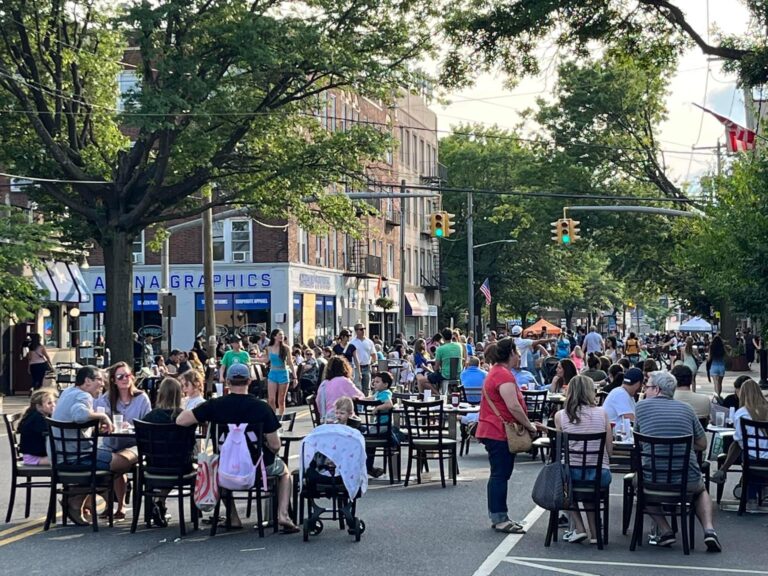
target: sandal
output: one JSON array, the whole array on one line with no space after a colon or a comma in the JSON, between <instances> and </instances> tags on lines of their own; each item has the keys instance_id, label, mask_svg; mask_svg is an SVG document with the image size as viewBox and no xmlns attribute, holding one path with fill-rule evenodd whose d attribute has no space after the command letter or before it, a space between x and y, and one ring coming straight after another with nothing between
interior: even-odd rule
<instances>
[{"instance_id":1,"label":"sandal","mask_svg":"<svg viewBox=\"0 0 768 576\"><path fill-rule=\"evenodd\" d=\"M278 523L280 530L280 534L291 534L298 533L301 529L293 523L289 523Z\"/></svg>"},{"instance_id":2,"label":"sandal","mask_svg":"<svg viewBox=\"0 0 768 576\"><path fill-rule=\"evenodd\" d=\"M524 534L526 533L522 525L513 521L510 520L493 525L493 529L498 532L509 534Z\"/></svg>"}]
</instances>

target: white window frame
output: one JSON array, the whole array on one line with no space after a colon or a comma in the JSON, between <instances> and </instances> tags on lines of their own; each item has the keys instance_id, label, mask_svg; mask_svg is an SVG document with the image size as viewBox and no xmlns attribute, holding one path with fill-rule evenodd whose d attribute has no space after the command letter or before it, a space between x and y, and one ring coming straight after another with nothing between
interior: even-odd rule
<instances>
[{"instance_id":1,"label":"white window frame","mask_svg":"<svg viewBox=\"0 0 768 576\"><path fill-rule=\"evenodd\" d=\"M221 221L213 221L213 231L215 235L217 227L221 227L222 235L218 237L214 235L213 240L214 244L223 244L223 257L217 259L215 249L214 252L214 261L225 263L252 263L253 245L253 233L251 220L247 218L234 218ZM238 223L245 223L248 236L248 246L247 250L234 250L233 229ZM236 260L234 254L236 252L240 253L244 252L245 254Z\"/></svg>"},{"instance_id":2,"label":"white window frame","mask_svg":"<svg viewBox=\"0 0 768 576\"><path fill-rule=\"evenodd\" d=\"M132 264L145 264L145 232L146 231L142 230L138 238L133 241L132 248Z\"/></svg>"},{"instance_id":3,"label":"white window frame","mask_svg":"<svg viewBox=\"0 0 768 576\"><path fill-rule=\"evenodd\" d=\"M123 70L117 74L117 84L118 92L116 104L116 108L119 113L125 111L125 101L127 93L131 90L140 91L140 79L135 70Z\"/></svg>"},{"instance_id":4,"label":"white window frame","mask_svg":"<svg viewBox=\"0 0 768 576\"><path fill-rule=\"evenodd\" d=\"M298 254L299 262L306 264L308 264L309 257L308 242L308 232L304 229L298 226L297 230L298 248Z\"/></svg>"}]
</instances>

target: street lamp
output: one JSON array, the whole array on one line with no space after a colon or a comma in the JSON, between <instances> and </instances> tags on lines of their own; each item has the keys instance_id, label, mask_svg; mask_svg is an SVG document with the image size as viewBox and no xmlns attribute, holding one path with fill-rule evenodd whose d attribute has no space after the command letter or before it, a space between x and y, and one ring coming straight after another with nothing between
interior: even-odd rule
<instances>
[{"instance_id":1,"label":"street lamp","mask_svg":"<svg viewBox=\"0 0 768 576\"><path fill-rule=\"evenodd\" d=\"M468 251L468 333L473 330L475 301L474 300L474 250L490 245L505 243L516 243L517 239L501 239L475 245L472 244L472 236L470 232L468 236L468 246L472 247Z\"/></svg>"}]
</instances>

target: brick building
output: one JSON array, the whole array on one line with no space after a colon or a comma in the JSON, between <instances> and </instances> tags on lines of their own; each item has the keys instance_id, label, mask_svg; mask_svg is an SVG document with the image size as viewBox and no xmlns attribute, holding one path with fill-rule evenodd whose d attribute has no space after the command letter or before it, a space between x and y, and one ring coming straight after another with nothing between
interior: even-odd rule
<instances>
[{"instance_id":1,"label":"brick building","mask_svg":"<svg viewBox=\"0 0 768 576\"><path fill-rule=\"evenodd\" d=\"M369 326L369 333L391 341L400 329L397 323L402 285L400 259L405 256L405 332L410 335L435 331L440 284L437 248L428 237L427 215L440 204L432 199L412 199L401 205L400 199L385 198L359 201L357 213L365 232L359 239L336 231L317 237L289 221L277 222L244 215L214 221L214 283L217 332L251 334L280 327L290 342L328 342L342 328L362 321ZM356 121L390 129L399 146L380 163L369 168L369 190L347 190L351 192L387 192L403 178L409 183L421 183L437 177L437 119L419 96L398 98L396 106L388 107L353 94L335 91L321 100L319 120L328 130L344 130ZM204 326L203 238L201 225L172 234L170 241L170 274L167 288L176 296L176 308L171 315L171 348L189 348ZM142 335L160 336L162 323L158 303L162 285L160 255L147 249L151 233L147 230L134 244L134 328ZM80 322L84 334L100 332L106 307L103 260L98 248L89 257L90 267L84 274L88 288L93 294L92 303L84 305ZM132 71L124 71L119 80L122 87L133 86ZM386 310L377 305L381 298L393 300L394 306Z\"/></svg>"}]
</instances>

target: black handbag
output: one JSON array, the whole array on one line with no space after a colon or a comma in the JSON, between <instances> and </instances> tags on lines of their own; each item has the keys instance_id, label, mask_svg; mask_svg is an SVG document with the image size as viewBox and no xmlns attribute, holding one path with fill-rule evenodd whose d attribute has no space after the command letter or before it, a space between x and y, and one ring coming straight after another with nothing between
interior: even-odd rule
<instances>
[{"instance_id":1,"label":"black handbag","mask_svg":"<svg viewBox=\"0 0 768 576\"><path fill-rule=\"evenodd\" d=\"M568 509L570 505L571 485L568 455L568 434L559 432L556 435L555 449L552 460L541 469L534 484L532 491L532 498L535 503L546 510L553 511ZM565 459L562 458L562 445L565 445Z\"/></svg>"}]
</instances>

